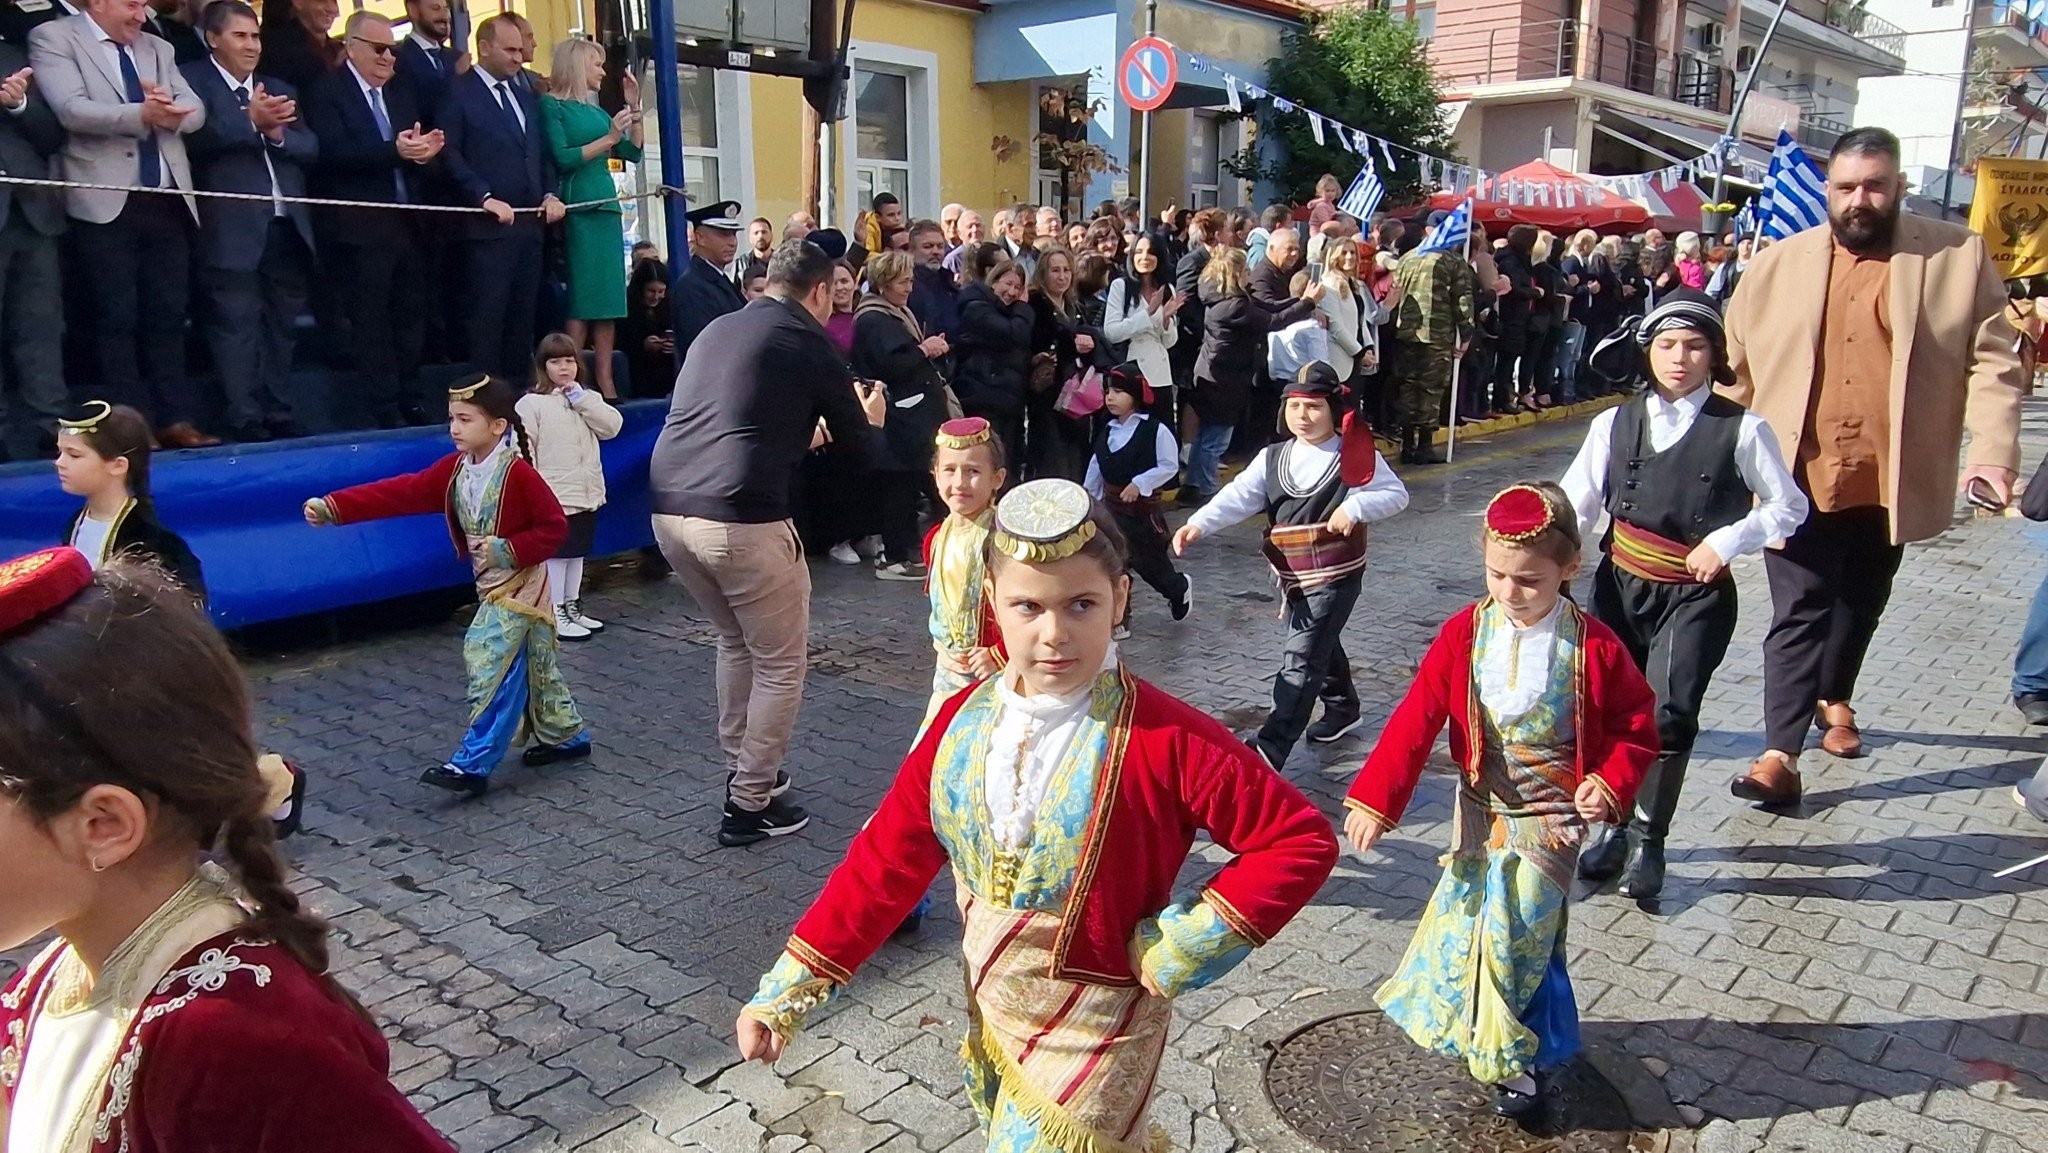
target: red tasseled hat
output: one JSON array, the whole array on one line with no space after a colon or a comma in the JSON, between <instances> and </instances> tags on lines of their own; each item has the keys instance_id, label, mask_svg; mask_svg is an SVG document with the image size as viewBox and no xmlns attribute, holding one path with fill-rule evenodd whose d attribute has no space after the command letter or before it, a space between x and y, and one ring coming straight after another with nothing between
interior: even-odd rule
<instances>
[{"instance_id":1,"label":"red tasseled hat","mask_svg":"<svg viewBox=\"0 0 2048 1153\"><path fill-rule=\"evenodd\" d=\"M1347 487L1360 487L1370 482L1376 473L1377 456L1369 423L1357 410L1350 391L1336 376L1334 369L1322 361L1312 361L1300 369L1292 382L1285 386L1282 396L1321 399L1330 405L1340 436L1340 478Z\"/></svg>"},{"instance_id":2,"label":"red tasseled hat","mask_svg":"<svg viewBox=\"0 0 2048 1153\"><path fill-rule=\"evenodd\" d=\"M0 637L35 623L69 602L92 583L93 569L83 554L69 547L57 547L29 554L0 565Z\"/></svg>"}]
</instances>

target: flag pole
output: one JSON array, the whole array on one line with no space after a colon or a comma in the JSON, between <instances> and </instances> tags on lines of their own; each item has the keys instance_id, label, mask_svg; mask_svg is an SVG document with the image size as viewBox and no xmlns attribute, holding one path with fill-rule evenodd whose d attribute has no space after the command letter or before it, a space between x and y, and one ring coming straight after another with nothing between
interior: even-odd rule
<instances>
[{"instance_id":1,"label":"flag pole","mask_svg":"<svg viewBox=\"0 0 2048 1153\"><path fill-rule=\"evenodd\" d=\"M1741 136L1740 121L1745 104L1758 76L1762 63L1789 8L1790 0L1780 0L1758 46L1750 69L1741 77L1739 86L1733 97L1726 135L1731 144L1728 151L1738 155ZM1717 165L1712 184L1712 204L1723 204L1726 192L1725 176L1730 155L1724 154ZM1973 5L1967 12L1973 20L1975 10ZM1966 44L1970 34L1965 33Z\"/></svg>"},{"instance_id":2,"label":"flag pole","mask_svg":"<svg viewBox=\"0 0 2048 1153\"><path fill-rule=\"evenodd\" d=\"M1455 460L1460 374L1463 356L1454 356L1449 393L1449 409L1446 427L1447 433L1446 464Z\"/></svg>"}]
</instances>

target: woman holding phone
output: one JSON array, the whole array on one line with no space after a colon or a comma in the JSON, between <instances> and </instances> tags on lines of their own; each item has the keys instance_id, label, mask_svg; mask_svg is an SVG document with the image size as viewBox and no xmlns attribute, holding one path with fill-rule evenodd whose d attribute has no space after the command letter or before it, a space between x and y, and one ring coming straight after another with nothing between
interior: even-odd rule
<instances>
[{"instance_id":1,"label":"woman holding phone","mask_svg":"<svg viewBox=\"0 0 2048 1153\"><path fill-rule=\"evenodd\" d=\"M1103 324L1104 337L1113 344L1125 346L1119 362L1135 362L1154 395L1153 413L1177 425L1176 393L1168 350L1174 346L1180 334L1176 316L1185 298L1173 290L1173 275L1164 258L1160 240L1151 233L1141 234L1131 249L1130 272L1116 279L1109 288Z\"/></svg>"}]
</instances>

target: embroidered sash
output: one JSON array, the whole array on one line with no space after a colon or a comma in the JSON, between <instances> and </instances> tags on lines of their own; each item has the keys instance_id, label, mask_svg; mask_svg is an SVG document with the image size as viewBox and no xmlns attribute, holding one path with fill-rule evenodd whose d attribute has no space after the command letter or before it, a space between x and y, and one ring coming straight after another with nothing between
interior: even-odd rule
<instances>
[{"instance_id":1,"label":"embroidered sash","mask_svg":"<svg viewBox=\"0 0 2048 1153\"><path fill-rule=\"evenodd\" d=\"M1366 567L1367 537L1362 525L1344 536L1330 531L1324 523L1268 527L1262 549L1284 591L1296 589L1306 591L1332 583Z\"/></svg>"},{"instance_id":2,"label":"embroidered sash","mask_svg":"<svg viewBox=\"0 0 2048 1153\"><path fill-rule=\"evenodd\" d=\"M518 568L472 551L471 564L479 598L502 606L522 616L552 624L554 620L544 564ZM518 457L513 451L498 452L497 458L472 507L461 491L462 467L458 466L450 482L448 503L465 538L496 536L499 526L507 476Z\"/></svg>"},{"instance_id":3,"label":"embroidered sash","mask_svg":"<svg viewBox=\"0 0 2048 1153\"><path fill-rule=\"evenodd\" d=\"M1688 546L1616 518L1614 522L1609 554L1614 563L1623 570L1645 581L1667 584L1699 584L1686 566L1686 559L1691 550Z\"/></svg>"},{"instance_id":4,"label":"embroidered sash","mask_svg":"<svg viewBox=\"0 0 2048 1153\"><path fill-rule=\"evenodd\" d=\"M1512 848L1560 889L1568 892L1585 830L1572 801L1578 782L1577 739L1585 618L1569 604L1560 612L1545 691L1527 714L1505 725L1498 724L1478 698L1477 671L1479 656L1491 644L1504 643L1504 613L1491 603L1481 613L1475 634L1473 679L1468 690L1475 735L1482 739L1476 780L1462 776L1455 805L1454 856L1483 856L1488 849Z\"/></svg>"}]
</instances>

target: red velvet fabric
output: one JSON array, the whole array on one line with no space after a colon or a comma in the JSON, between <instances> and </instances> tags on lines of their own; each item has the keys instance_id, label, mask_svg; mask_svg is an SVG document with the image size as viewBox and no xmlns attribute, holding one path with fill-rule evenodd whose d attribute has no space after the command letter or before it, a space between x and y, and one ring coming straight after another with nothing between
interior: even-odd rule
<instances>
[{"instance_id":1,"label":"red velvet fabric","mask_svg":"<svg viewBox=\"0 0 2048 1153\"><path fill-rule=\"evenodd\" d=\"M418 472L343 489L326 496L338 523L345 524L399 516L442 512L457 552L465 558L470 554L455 512L452 488L463 454L457 451ZM508 472L494 535L507 540L519 568L527 568L552 558L567 536L567 519L557 499L542 476L524 459L516 459Z\"/></svg>"},{"instance_id":2,"label":"red velvet fabric","mask_svg":"<svg viewBox=\"0 0 2048 1153\"><path fill-rule=\"evenodd\" d=\"M1128 949L1138 922L1166 908L1197 829L1207 830L1213 842L1236 855L1207 884L1210 900L1233 926L1258 944L1273 936L1314 896L1334 866L1337 848L1329 820L1214 719L1126 673L1125 719L1112 734L1110 765L1102 772L1082 869L1065 908L1051 976L1103 984L1136 984ZM899 926L948 860L932 826L932 777L938 744L971 689L950 699L905 761L893 786L795 930L789 951L824 976L843 983Z\"/></svg>"},{"instance_id":3,"label":"red velvet fabric","mask_svg":"<svg viewBox=\"0 0 2048 1153\"><path fill-rule=\"evenodd\" d=\"M1449 721L1451 758L1471 781L1476 779L1483 743L1472 669L1475 630L1483 603L1465 608L1446 621L1424 656L1414 682L1388 722L1348 793L1348 800L1393 824L1401 820L1438 735ZM1613 631L1567 602L1563 610L1581 618L1585 637L1580 674L1577 747L1580 780L1591 774L1607 785L1619 814L1627 814L1646 771L1659 752L1653 692Z\"/></svg>"}]
</instances>

